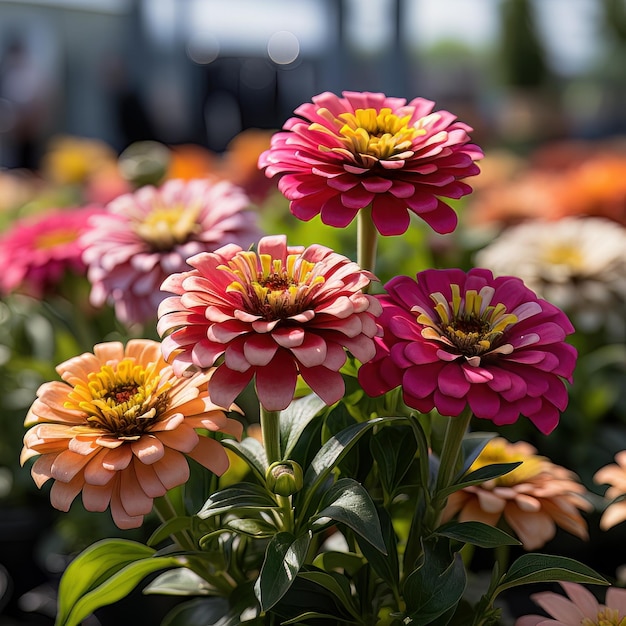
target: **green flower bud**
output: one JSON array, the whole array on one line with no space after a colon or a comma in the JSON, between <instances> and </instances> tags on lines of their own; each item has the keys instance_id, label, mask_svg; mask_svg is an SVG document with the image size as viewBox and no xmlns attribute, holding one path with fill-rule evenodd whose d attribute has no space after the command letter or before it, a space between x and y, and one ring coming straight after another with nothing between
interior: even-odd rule
<instances>
[{"instance_id":1,"label":"green flower bud","mask_svg":"<svg viewBox=\"0 0 626 626\"><path fill-rule=\"evenodd\" d=\"M303 485L303 472L301 466L297 463L290 460L272 463L266 472L266 484L269 490L278 495L287 497L299 491Z\"/></svg>"}]
</instances>

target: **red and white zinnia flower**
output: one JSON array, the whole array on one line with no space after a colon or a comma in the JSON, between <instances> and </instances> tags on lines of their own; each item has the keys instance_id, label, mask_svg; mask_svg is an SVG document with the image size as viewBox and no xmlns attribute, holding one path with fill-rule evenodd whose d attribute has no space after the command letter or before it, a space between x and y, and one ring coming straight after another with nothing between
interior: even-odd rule
<instances>
[{"instance_id":1,"label":"red and white zinnia flower","mask_svg":"<svg viewBox=\"0 0 626 626\"><path fill-rule=\"evenodd\" d=\"M159 309L158 333L163 337L163 352L179 375L189 368L205 368L218 365L209 390L213 402L230 404L254 377L260 403L266 410L282 410L292 402L298 374L329 405L339 400L346 389L339 370L346 361L345 348L363 363L375 355L373 338L378 332L374 317L381 312L377 299L362 292L374 277L355 263L324 246L313 244L307 248L287 246L286 236L262 237L256 251L246 251L235 245L225 246L212 253L202 253L187 260L193 270L170 276L163 284L163 290L176 294L164 300Z\"/></svg>"},{"instance_id":2,"label":"red and white zinnia flower","mask_svg":"<svg viewBox=\"0 0 626 626\"><path fill-rule=\"evenodd\" d=\"M152 510L153 500L188 480L189 468L185 454L219 476L228 468L228 457L222 445L211 437L198 434L196 430L218 432L240 437L243 428L239 421L227 417L224 409L209 401L208 388L212 372L198 373L191 377L178 378L162 356L160 343L137 338L125 346L117 341L95 345L93 353L86 353L60 364L56 369L63 380L43 383L26 418L25 425L31 427L25 435L21 463L37 456L30 472L39 488L50 479L54 480L50 494L52 506L66 512L81 491L84 507L90 511L105 511L109 506L115 525L124 529L139 527L145 515Z\"/></svg>"},{"instance_id":3,"label":"red and white zinnia flower","mask_svg":"<svg viewBox=\"0 0 626 626\"><path fill-rule=\"evenodd\" d=\"M83 258L88 267L88 277L92 286L90 298L93 306L101 306L108 302L114 306L117 319L126 324L142 323L156 319L158 305L165 296L160 290L160 285L169 274L189 269L185 259L202 251L212 251L230 241L247 247L259 237L255 214L250 210L250 200L242 189L227 181L213 182L207 179L191 180L169 180L159 187L145 186L134 192L120 196L107 205L106 213L91 220L91 227L82 239L85 249Z\"/></svg>"},{"instance_id":4,"label":"red and white zinnia flower","mask_svg":"<svg viewBox=\"0 0 626 626\"><path fill-rule=\"evenodd\" d=\"M490 270L475 268L466 273L460 269L428 270L418 273L415 279L405 276L396 277L385 285L387 294L379 296L383 309L379 322L384 330L384 337L378 340L377 357L359 369L359 381L368 395L377 396L401 385L406 404L423 412L436 408L442 415L457 416L468 406L476 417L487 419L498 425L512 424L521 414L527 416L545 435L553 430L568 402L568 394L563 379L571 382L577 354L575 348L563 341L574 329L564 313L548 302L537 297L519 278L503 276L494 278Z\"/></svg>"},{"instance_id":5,"label":"red and white zinnia flower","mask_svg":"<svg viewBox=\"0 0 626 626\"><path fill-rule=\"evenodd\" d=\"M270 149L260 155L259 164L269 177L280 174L279 189L290 202L291 213L305 222L320 214L323 223L335 227L346 227L362 209L371 204L373 224L382 235L399 235L406 231L410 222L410 212L416 213L438 233L449 233L457 226L457 215L441 198L459 199L473 191L462 179L480 173L474 161L483 157L482 150L469 142L471 128L446 111L433 111L434 103L421 97L409 101L377 93L345 91L342 98L326 91L294 110L298 117L289 118L281 131L273 136Z\"/></svg>"}]
</instances>

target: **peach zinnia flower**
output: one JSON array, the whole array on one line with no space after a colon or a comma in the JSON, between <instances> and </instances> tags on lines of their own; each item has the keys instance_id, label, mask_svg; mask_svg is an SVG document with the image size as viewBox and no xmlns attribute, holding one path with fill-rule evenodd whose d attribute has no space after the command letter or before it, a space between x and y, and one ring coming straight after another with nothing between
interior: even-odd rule
<instances>
[{"instance_id":1,"label":"peach zinnia flower","mask_svg":"<svg viewBox=\"0 0 626 626\"><path fill-rule=\"evenodd\" d=\"M81 258L84 248L79 239L81 235L88 227L88 219L102 211L96 208L55 210L45 214L24 219L13 224L0 240L0 292L5 295L13 291L21 291L40 299L56 288L66 272L83 275L87 269Z\"/></svg>"},{"instance_id":2,"label":"peach zinnia flower","mask_svg":"<svg viewBox=\"0 0 626 626\"><path fill-rule=\"evenodd\" d=\"M105 511L109 505L115 525L124 529L138 527L152 508L153 499L162 496L170 489L184 483L190 476L185 454L220 476L228 467L228 457L221 443L207 436L200 436L195 429L226 433L239 437L242 431L241 422L227 417L222 409L209 401L207 388L212 372L199 373L189 378L178 378L162 358L160 343L139 339L130 341L125 348L119 341L95 345L94 351L71 359L59 365L57 370L63 381L44 382L26 418L25 425L31 427L25 435L21 459L22 464L32 457L38 457L32 467L31 473L38 487L53 478L50 495L52 506L66 512L81 491L84 507L90 511Z\"/></svg>"},{"instance_id":3,"label":"peach zinnia flower","mask_svg":"<svg viewBox=\"0 0 626 626\"><path fill-rule=\"evenodd\" d=\"M298 374L330 406L344 395L344 381L339 371L346 359L345 348L364 363L375 354L374 338L377 332L375 317L381 310L376 298L361 292L374 277L355 263L323 246L314 244L307 248L287 246L286 236L273 236L260 239L257 252L242 250L239 246L227 245L213 253L202 253L187 260L194 270L171 276L163 283L163 289L177 295L165 299L159 309L158 331L163 338L163 352L179 374L189 368L204 368L219 365L211 381L210 396L218 404L230 404L254 377L260 403L268 410L282 410L292 402Z\"/></svg>"},{"instance_id":4,"label":"peach zinnia flower","mask_svg":"<svg viewBox=\"0 0 626 626\"><path fill-rule=\"evenodd\" d=\"M450 233L457 225L457 214L441 198L459 198L470 193L472 188L461 180L480 172L474 161L483 157L481 149L469 143L471 128L446 111L433 111L434 102L417 97L408 103L402 98L387 97L381 93L345 91L342 98L328 92L322 93L295 110L297 117L290 118L272 139L271 147L260 156L259 165L271 177L280 173L279 189L290 202L291 212L305 222L320 214L323 223L337 227L346 227L360 210L371 204L373 222L382 235L400 235L406 231L410 222L410 211L414 212L439 233Z\"/></svg>"},{"instance_id":5,"label":"peach zinnia flower","mask_svg":"<svg viewBox=\"0 0 626 626\"><path fill-rule=\"evenodd\" d=\"M528 289L518 277L494 277L488 269L475 268L466 273L460 269L428 270L418 273L415 280L405 275L396 277L384 285L388 293L379 297L384 310L379 321L384 330L384 337L378 340L377 357L359 369L359 382L369 395L376 396L402 385L405 404L425 413L435 408L443 415L458 416L468 405L475 416L502 425L515 422L521 414L527 416L545 435L553 430L568 402L568 393L562 378L571 382L577 351L563 340L575 330L564 313Z\"/></svg>"},{"instance_id":6,"label":"peach zinnia flower","mask_svg":"<svg viewBox=\"0 0 626 626\"><path fill-rule=\"evenodd\" d=\"M608 484L609 486L605 494L605 498L612 501L626 494L626 450L618 452L615 456L616 464L610 464L599 469L594 476L594 482L601 484ZM626 520L626 500L621 500L609 504L603 513L600 522L600 529L607 530L620 523Z\"/></svg>"},{"instance_id":7,"label":"peach zinnia flower","mask_svg":"<svg viewBox=\"0 0 626 626\"><path fill-rule=\"evenodd\" d=\"M569 598L550 591L531 594L530 598L551 616L527 615L516 620L515 626L626 626L626 589L614 587L609 587L606 593L604 604L600 604L594 595L580 584L568 582L559 582Z\"/></svg>"},{"instance_id":8,"label":"peach zinnia flower","mask_svg":"<svg viewBox=\"0 0 626 626\"><path fill-rule=\"evenodd\" d=\"M215 250L229 241L247 247L257 239L259 234L254 213L250 211L250 201L241 189L226 181L216 182L199 179L189 181L169 180L160 187L144 186L134 193L122 195L106 206L108 212L91 220L91 227L84 237L85 252L83 257L88 266L88 277L92 285L91 301L94 306L101 306L107 302L112 303L119 320L127 324L141 323L156 319L158 305L165 296L160 291L160 285L169 274L189 269L185 259L200 252Z\"/></svg>"},{"instance_id":9,"label":"peach zinnia flower","mask_svg":"<svg viewBox=\"0 0 626 626\"><path fill-rule=\"evenodd\" d=\"M587 526L579 510L589 511L593 508L592 504L582 496L587 492L575 474L543 457L536 455L536 448L525 442L511 443L501 437L490 440L471 467L470 472L494 463L523 462L512 471L498 478L454 492L448 499L443 516L444 522L458 515L460 521L479 521L495 527L503 519L516 534L526 550L534 550L540 548L555 535L557 525L583 540L588 538Z\"/></svg>"}]
</instances>

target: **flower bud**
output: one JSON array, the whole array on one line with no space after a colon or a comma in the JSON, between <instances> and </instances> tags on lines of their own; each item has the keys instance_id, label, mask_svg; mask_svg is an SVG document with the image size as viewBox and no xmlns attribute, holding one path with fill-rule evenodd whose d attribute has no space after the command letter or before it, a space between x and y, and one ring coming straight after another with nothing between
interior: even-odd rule
<instances>
[{"instance_id":1,"label":"flower bud","mask_svg":"<svg viewBox=\"0 0 626 626\"><path fill-rule=\"evenodd\" d=\"M272 463L266 472L266 484L269 490L278 495L286 497L292 495L300 490L303 485L303 472L301 466L297 463L290 460Z\"/></svg>"}]
</instances>

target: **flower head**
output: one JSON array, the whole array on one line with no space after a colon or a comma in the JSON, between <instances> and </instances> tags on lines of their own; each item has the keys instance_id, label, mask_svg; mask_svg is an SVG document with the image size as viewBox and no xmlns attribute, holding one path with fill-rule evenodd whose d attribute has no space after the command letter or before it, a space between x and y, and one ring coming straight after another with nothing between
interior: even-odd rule
<instances>
[{"instance_id":1,"label":"flower head","mask_svg":"<svg viewBox=\"0 0 626 626\"><path fill-rule=\"evenodd\" d=\"M57 210L17 222L0 238L0 292L6 294L18 290L40 299L47 293L55 289L67 271L82 275L86 269L82 259L83 246L79 238L88 227L88 220L102 211L95 208Z\"/></svg>"},{"instance_id":2,"label":"flower head","mask_svg":"<svg viewBox=\"0 0 626 626\"><path fill-rule=\"evenodd\" d=\"M284 131L273 135L271 147L259 158L259 166L266 169L266 176L281 174L279 189L289 199L292 213L305 222L320 214L323 223L337 227L346 227L360 210L372 204L372 221L382 235L400 235L408 229L411 210L439 233L450 233L457 225L456 213L441 198L459 198L471 192L471 187L461 180L480 172L474 161L482 157L482 150L468 142L471 128L446 111L433 111L434 103L420 97L407 103L405 99L388 97L381 93L343 92L343 98L326 91L294 110L299 117L290 118L283 126Z\"/></svg>"},{"instance_id":3,"label":"flower head","mask_svg":"<svg viewBox=\"0 0 626 626\"><path fill-rule=\"evenodd\" d=\"M532 600L551 616L550 618L537 615L529 615L516 619L515 626L626 626L626 590L615 587L609 587L607 591L604 604L600 604L594 595L580 584L568 582L560 582L561 586L567 594L567 598L560 594L552 592L542 592L531 595Z\"/></svg>"},{"instance_id":4,"label":"flower head","mask_svg":"<svg viewBox=\"0 0 626 626\"><path fill-rule=\"evenodd\" d=\"M532 220L509 228L476 255L476 264L491 268L495 274L519 276L529 288L568 313L578 328L592 332L605 325L623 337L626 332L625 321L626 315L626 228L607 219L588 217L569 217L554 221ZM531 247L534 254L527 254Z\"/></svg>"},{"instance_id":5,"label":"flower head","mask_svg":"<svg viewBox=\"0 0 626 626\"><path fill-rule=\"evenodd\" d=\"M88 276L92 285L91 300L96 307L108 301L114 304L117 317L125 324L140 323L155 318L160 301L165 297L159 290L161 283L169 274L189 269L185 259L200 252L215 250L228 241L248 246L259 236L254 214L248 210L249 200L242 190L226 181L216 183L199 179L190 181L170 180L160 187L146 186L131 194L126 194L117 198L107 206L107 213L94 218L83 240L86 249L83 257L88 266Z\"/></svg>"},{"instance_id":6,"label":"flower head","mask_svg":"<svg viewBox=\"0 0 626 626\"><path fill-rule=\"evenodd\" d=\"M436 408L443 415L458 416L468 404L474 415L500 425L514 423L521 413L526 416L544 433L550 433L558 423L560 412L567 406L568 394L562 378L571 382L577 351L563 340L574 330L566 315L552 304L540 299L516 277L494 277L489 270L475 268L466 273L459 269L429 270L418 273L416 279L405 276L396 277L386 284L387 294L379 297L384 310L379 320L385 335L378 341L377 356L359 369L359 381L368 395L379 395L401 385L406 404L423 412Z\"/></svg>"},{"instance_id":7,"label":"flower head","mask_svg":"<svg viewBox=\"0 0 626 626\"><path fill-rule=\"evenodd\" d=\"M605 498L612 501L626 494L626 450L618 452L615 456L616 463L607 465L599 469L594 476L594 482L601 484L608 484L609 486L605 494ZM600 529L607 530L618 524L622 523L626 518L626 500L620 500L609 504L603 513L600 522Z\"/></svg>"},{"instance_id":8,"label":"flower head","mask_svg":"<svg viewBox=\"0 0 626 626\"><path fill-rule=\"evenodd\" d=\"M176 372L181 373L188 368L206 368L218 364L210 389L211 398L218 404L232 402L254 377L260 403L268 410L282 410L292 402L298 374L328 405L338 401L344 393L344 384L339 370L346 360L345 347L360 361L366 361L376 353L373 338L377 332L375 317L381 310L376 298L361 292L374 276L348 259L323 246L315 244L305 248L287 246L286 236L273 236L260 239L257 251L246 251L235 245L224 246L213 253L203 253L188 259L193 270L171 276L163 283L163 289L177 295L168 298L160 306L158 327L167 361L172 361Z\"/></svg>"},{"instance_id":9,"label":"flower head","mask_svg":"<svg viewBox=\"0 0 626 626\"><path fill-rule=\"evenodd\" d=\"M21 462L37 456L30 472L39 488L50 479L54 480L50 494L52 506L66 512L81 491L84 507L90 511L103 511L110 506L112 517L118 528L140 527L144 516L151 511L153 499L164 495L168 490L185 482L190 474L185 454L219 475L228 468L228 458L221 444L209 437L198 435L196 429L227 433L239 437L242 430L240 422L227 417L222 409L208 399L211 372L199 373L187 378L178 378L162 358L160 343L148 340L132 340L124 347L119 341L95 345L93 353L86 353L60 364L56 369L63 380L43 383L24 423L31 428L25 434Z\"/></svg>"},{"instance_id":10,"label":"flower head","mask_svg":"<svg viewBox=\"0 0 626 626\"><path fill-rule=\"evenodd\" d=\"M527 551L540 548L555 535L556 525L583 539L588 539L587 526L579 510L591 510L592 504L582 496L586 491L574 473L536 454L536 448L525 442L511 443L498 436L488 442L469 470L473 471L490 464L522 462L517 468L498 478L454 492L448 499L442 520L446 521L457 515L461 521L478 521L494 526L501 520L505 521L516 534Z\"/></svg>"}]
</instances>

